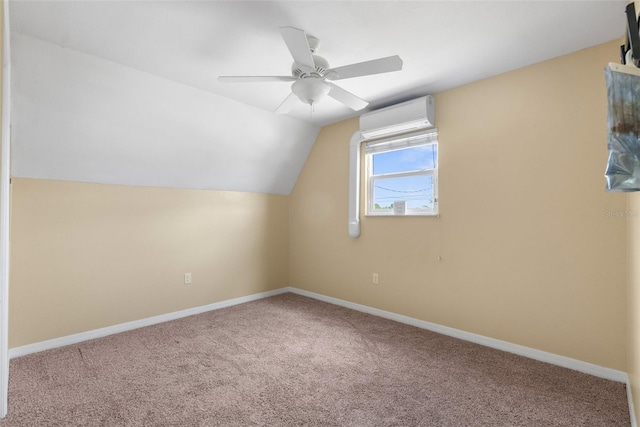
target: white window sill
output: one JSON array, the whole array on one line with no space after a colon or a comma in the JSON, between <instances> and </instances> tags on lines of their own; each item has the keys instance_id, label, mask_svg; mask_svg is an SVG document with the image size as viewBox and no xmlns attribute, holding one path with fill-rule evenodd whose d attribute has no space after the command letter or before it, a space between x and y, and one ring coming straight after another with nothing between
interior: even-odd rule
<instances>
[{"instance_id":1,"label":"white window sill","mask_svg":"<svg viewBox=\"0 0 640 427\"><path fill-rule=\"evenodd\" d=\"M409 213L402 215L395 215L392 213L367 213L366 212L365 217L437 217L441 216L437 213Z\"/></svg>"}]
</instances>

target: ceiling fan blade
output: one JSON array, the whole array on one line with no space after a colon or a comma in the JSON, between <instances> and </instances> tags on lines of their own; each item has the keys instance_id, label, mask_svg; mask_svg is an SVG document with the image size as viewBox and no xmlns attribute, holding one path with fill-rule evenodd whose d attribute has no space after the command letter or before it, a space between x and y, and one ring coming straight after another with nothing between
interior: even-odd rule
<instances>
[{"instance_id":1,"label":"ceiling fan blade","mask_svg":"<svg viewBox=\"0 0 640 427\"><path fill-rule=\"evenodd\" d=\"M292 27L280 27L280 32L294 60L299 66L304 66L309 67L311 70L315 70L315 64L308 42L306 34L303 30Z\"/></svg>"},{"instance_id":2,"label":"ceiling fan blade","mask_svg":"<svg viewBox=\"0 0 640 427\"><path fill-rule=\"evenodd\" d=\"M397 55L373 60L357 63L335 68L328 70L326 77L331 80L337 80L389 72L402 70L403 60Z\"/></svg>"},{"instance_id":3,"label":"ceiling fan blade","mask_svg":"<svg viewBox=\"0 0 640 427\"><path fill-rule=\"evenodd\" d=\"M298 97L292 92L285 98L283 102L279 105L275 111L276 114L285 114L289 112L298 101Z\"/></svg>"},{"instance_id":4,"label":"ceiling fan blade","mask_svg":"<svg viewBox=\"0 0 640 427\"><path fill-rule=\"evenodd\" d=\"M259 82L287 81L293 81L297 78L290 76L219 76L218 81L222 83L236 83Z\"/></svg>"},{"instance_id":5,"label":"ceiling fan blade","mask_svg":"<svg viewBox=\"0 0 640 427\"><path fill-rule=\"evenodd\" d=\"M330 82L324 82L330 86L330 89L328 95L333 98L344 104L353 110L358 111L366 107L368 103L351 93Z\"/></svg>"}]
</instances>

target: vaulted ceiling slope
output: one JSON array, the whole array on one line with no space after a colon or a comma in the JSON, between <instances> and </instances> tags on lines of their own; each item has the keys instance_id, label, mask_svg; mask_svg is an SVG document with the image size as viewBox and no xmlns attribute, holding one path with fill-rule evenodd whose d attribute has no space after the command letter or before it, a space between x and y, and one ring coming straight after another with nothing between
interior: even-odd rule
<instances>
[{"instance_id":1,"label":"vaulted ceiling slope","mask_svg":"<svg viewBox=\"0 0 640 427\"><path fill-rule=\"evenodd\" d=\"M218 75L290 75L292 60L277 27L290 26L301 28L321 40L318 52L334 67L397 54L405 61L403 71L344 80L335 83L370 102L369 109L440 91L621 37L624 31L623 10L627 1L506 1L502 2L360 1L257 1L10 1L12 73L12 171L14 176L119 184L248 191L281 194L290 193L321 126L359 114L333 100L325 99L312 110L301 103L285 116L272 113L290 91L289 83L219 84Z\"/></svg>"}]
</instances>

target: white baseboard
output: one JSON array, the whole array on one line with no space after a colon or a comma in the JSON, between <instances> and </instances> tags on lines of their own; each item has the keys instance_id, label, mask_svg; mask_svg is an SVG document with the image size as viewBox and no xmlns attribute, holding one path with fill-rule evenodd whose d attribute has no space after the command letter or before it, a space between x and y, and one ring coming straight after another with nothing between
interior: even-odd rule
<instances>
[{"instance_id":1,"label":"white baseboard","mask_svg":"<svg viewBox=\"0 0 640 427\"><path fill-rule=\"evenodd\" d=\"M265 298L279 294L288 292L289 288L282 288L274 290L250 295L183 310L164 314L147 318L106 327L36 343L9 349L9 359L81 342L143 327L198 314L252 301Z\"/></svg>"},{"instance_id":2,"label":"white baseboard","mask_svg":"<svg viewBox=\"0 0 640 427\"><path fill-rule=\"evenodd\" d=\"M626 386L627 396L629 408L631 427L638 427L637 421L635 415L634 405L633 400L631 386L629 377L627 375Z\"/></svg>"},{"instance_id":3,"label":"white baseboard","mask_svg":"<svg viewBox=\"0 0 640 427\"><path fill-rule=\"evenodd\" d=\"M370 314L456 338L512 353L540 361L567 368L613 381L626 383L628 402L632 427L638 427L636 420L629 378L626 372L613 369L515 344L398 314L292 287L285 287L274 290L228 300L111 326L14 348L9 349L9 358L13 358L98 338L118 333L185 317L219 309L288 292L297 294L347 308Z\"/></svg>"},{"instance_id":4,"label":"white baseboard","mask_svg":"<svg viewBox=\"0 0 640 427\"><path fill-rule=\"evenodd\" d=\"M556 365L614 381L626 383L628 379L626 372L616 370L581 361L492 338L421 320L347 301L292 287L286 287L278 289L250 295L183 310L93 330L9 349L9 357L12 358L98 338L122 332L181 318L289 292L385 318L493 348L524 356L536 360Z\"/></svg>"},{"instance_id":5,"label":"white baseboard","mask_svg":"<svg viewBox=\"0 0 640 427\"><path fill-rule=\"evenodd\" d=\"M523 356L536 360L571 369L613 381L626 383L628 379L627 373L625 372L554 354L492 338L429 322L390 312L304 290L289 286L288 290L293 293L374 315L435 332L445 335Z\"/></svg>"}]
</instances>

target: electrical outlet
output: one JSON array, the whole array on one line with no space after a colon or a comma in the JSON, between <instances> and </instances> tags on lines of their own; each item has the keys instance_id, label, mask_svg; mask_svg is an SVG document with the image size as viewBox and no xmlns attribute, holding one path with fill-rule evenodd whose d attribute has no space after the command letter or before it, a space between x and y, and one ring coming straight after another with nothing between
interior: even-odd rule
<instances>
[{"instance_id":1,"label":"electrical outlet","mask_svg":"<svg viewBox=\"0 0 640 427\"><path fill-rule=\"evenodd\" d=\"M379 278L378 273L373 273L372 282L372 283L377 285L378 283L379 285Z\"/></svg>"},{"instance_id":2,"label":"electrical outlet","mask_svg":"<svg viewBox=\"0 0 640 427\"><path fill-rule=\"evenodd\" d=\"M192 282L192 273L185 273L184 276L184 284L191 284Z\"/></svg>"}]
</instances>

